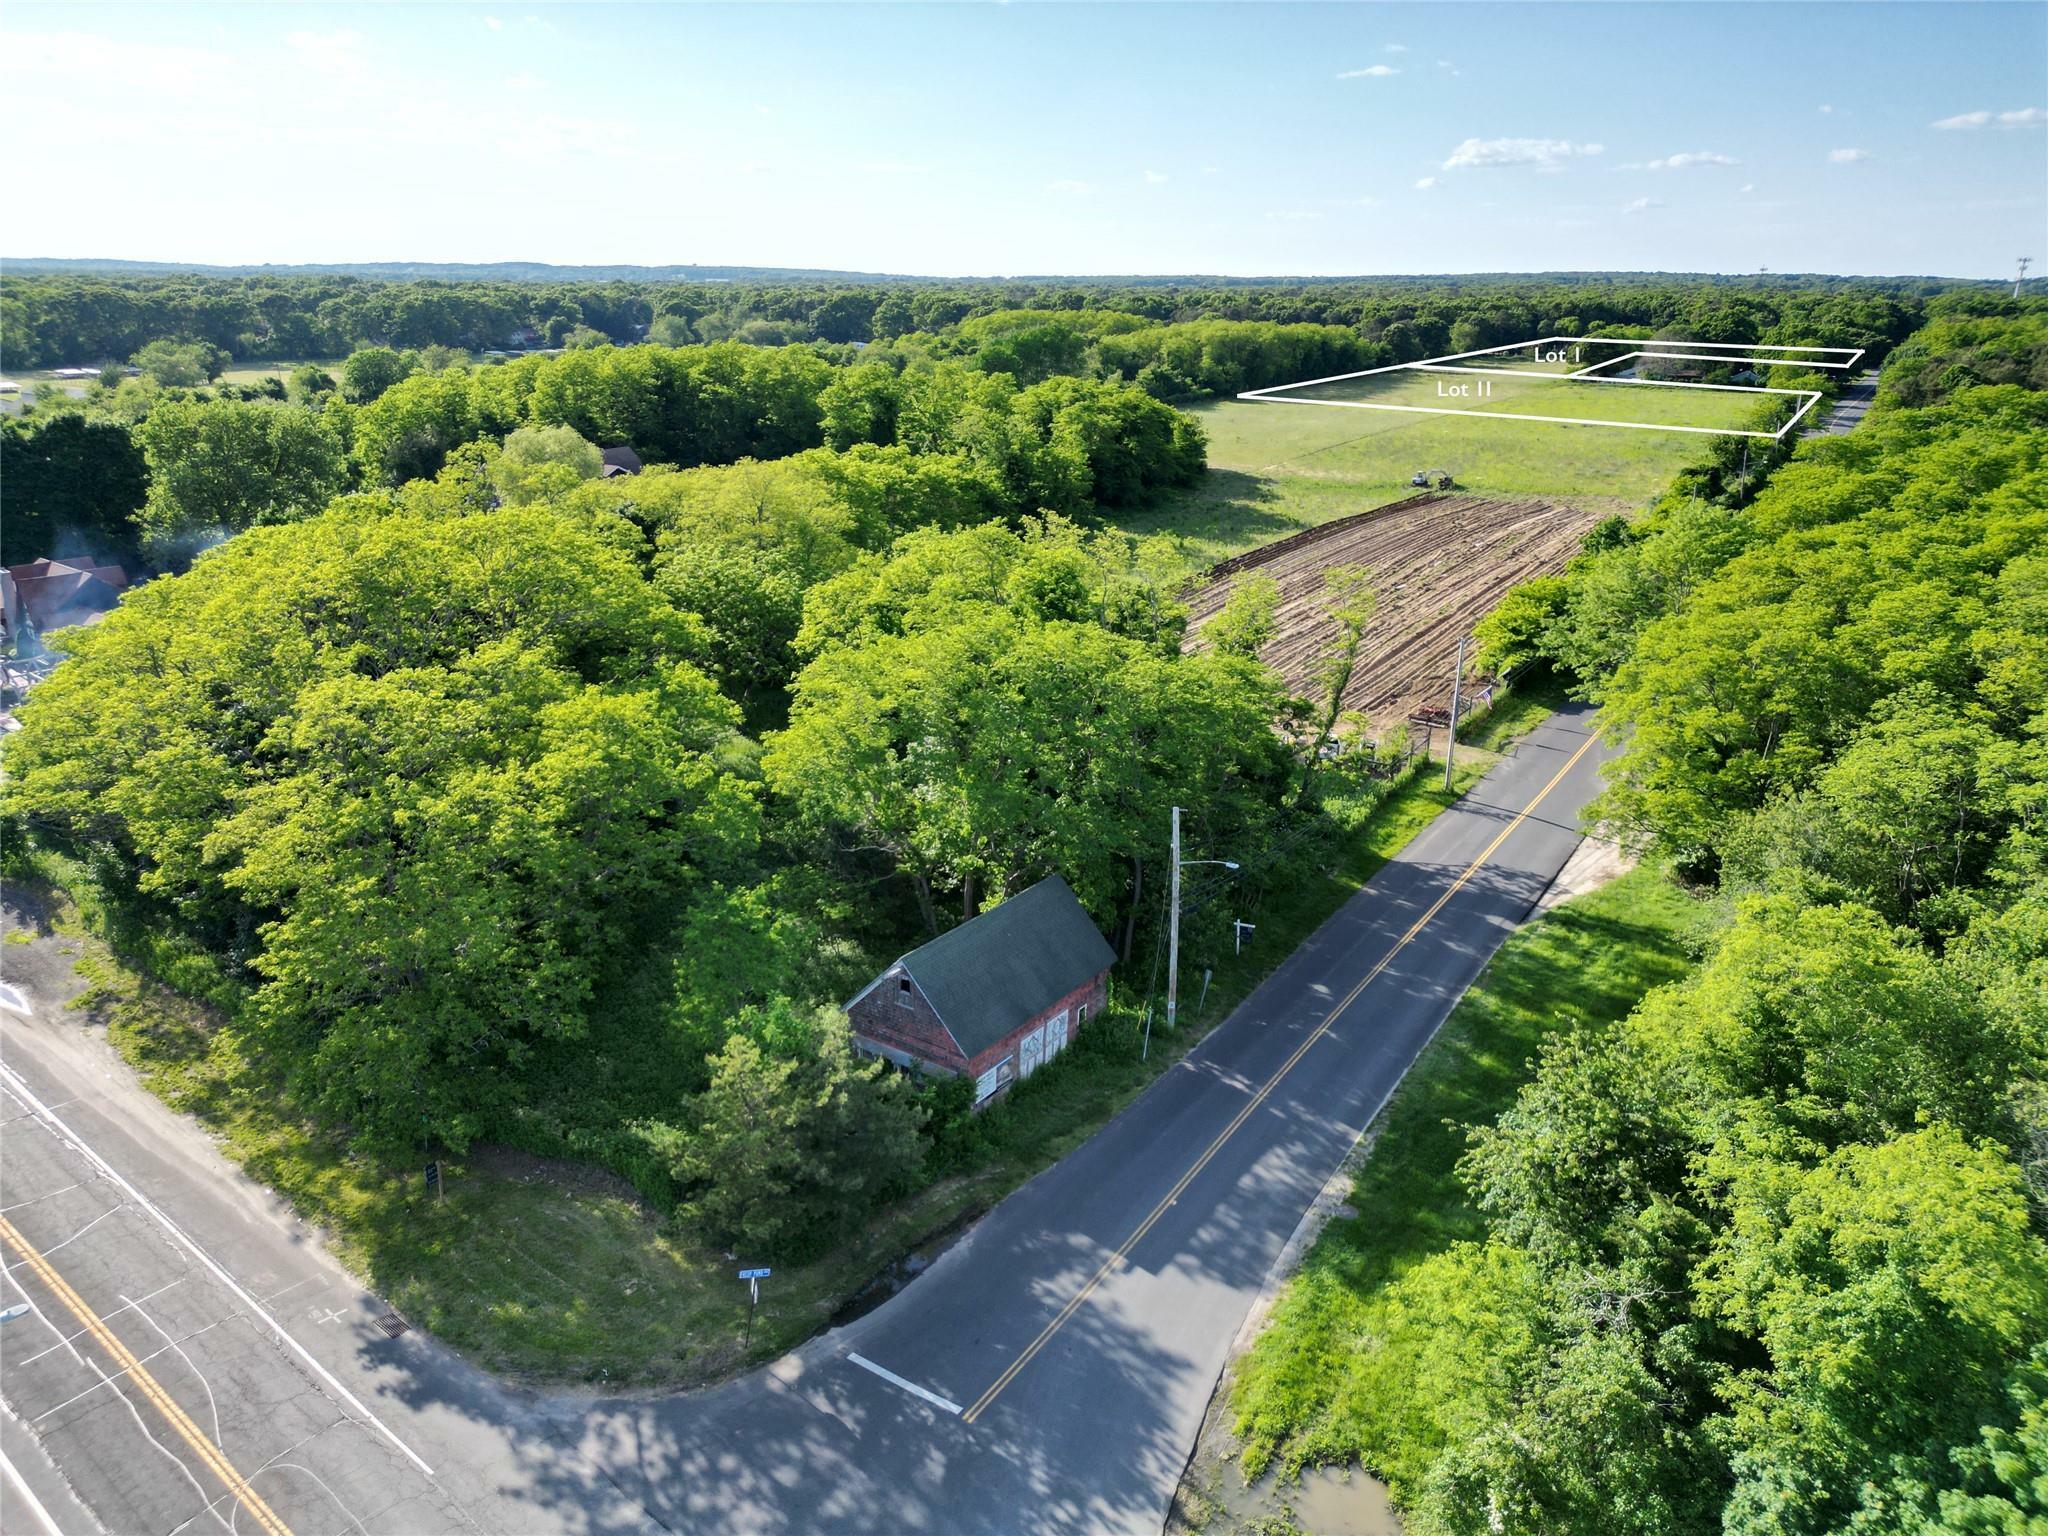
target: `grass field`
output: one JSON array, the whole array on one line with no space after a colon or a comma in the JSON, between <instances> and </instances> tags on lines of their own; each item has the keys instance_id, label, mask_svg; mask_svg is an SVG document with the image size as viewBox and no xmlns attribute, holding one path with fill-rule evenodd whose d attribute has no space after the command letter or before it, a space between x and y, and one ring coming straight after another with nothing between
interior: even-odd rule
<instances>
[{"instance_id":1,"label":"grass field","mask_svg":"<svg viewBox=\"0 0 2048 1536\"><path fill-rule=\"evenodd\" d=\"M1728 389L1634 381L1580 380L1554 376L1537 367L1485 372L1469 365L1425 371L1403 370L1291 390L1264 403L1310 412L1337 408L1349 412L1351 420L1399 417L1414 410L1470 411L1485 414L1564 417L1651 427L1730 431L1751 429L1762 405L1777 398Z\"/></svg>"},{"instance_id":2,"label":"grass field","mask_svg":"<svg viewBox=\"0 0 2048 1536\"><path fill-rule=\"evenodd\" d=\"M1713 438L1691 434L1229 400L1191 408L1209 436L1209 471L1196 487L1148 508L1115 516L1115 525L1133 534L1177 534L1190 570L1292 533L1411 495L1410 476L1418 470L1447 470L1474 496L1531 497L1568 502L1602 513L1638 511L1666 489L1679 470L1697 461ZM1681 402L1628 403L1635 412L1693 411L1695 424L1718 424L1702 416L1729 409L1720 401L1737 401L1753 412L1758 397L1541 379L1516 398L1532 403L1551 390L1598 391L1603 409L1619 409L1611 396L1678 396ZM1429 390L1440 375L1400 374L1403 391ZM1518 379L1495 379L1507 389L1522 387Z\"/></svg>"},{"instance_id":3,"label":"grass field","mask_svg":"<svg viewBox=\"0 0 2048 1536\"><path fill-rule=\"evenodd\" d=\"M1395 1277L1453 1243L1483 1236L1483 1222L1453 1170L1465 1147L1464 1126L1491 1121L1513 1100L1544 1037L1559 1028L1608 1025L1626 1015L1647 990L1685 974L1698 906L1659 869L1641 868L1598 890L1561 905L1511 936L1452 1014L1378 1121L1371 1152L1354 1179L1350 1215L1326 1227L1276 1305L1271 1322L1239 1366L1232 1402L1246 1476L1254 1479L1276 1459L1284 1466L1359 1460L1402 1492L1403 1466L1386 1460L1387 1428L1375 1415L1399 1410L1350 1385L1360 1363L1398 1331L1428 1330L1428 1319L1390 1318L1380 1300Z\"/></svg>"}]
</instances>

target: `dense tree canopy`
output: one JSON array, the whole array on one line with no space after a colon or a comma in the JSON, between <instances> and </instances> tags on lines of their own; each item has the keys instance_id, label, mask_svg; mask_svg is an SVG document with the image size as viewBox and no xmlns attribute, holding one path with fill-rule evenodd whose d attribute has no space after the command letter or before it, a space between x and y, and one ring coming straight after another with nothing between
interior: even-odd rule
<instances>
[{"instance_id":1,"label":"dense tree canopy","mask_svg":"<svg viewBox=\"0 0 2048 1536\"><path fill-rule=\"evenodd\" d=\"M790 728L771 740L764 764L769 783L812 819L885 851L913 879L931 922L936 894L958 890L970 915L982 894L1011 892L1057 869L1102 919L1117 912L1132 867L1160 856L1162 804L1200 805L1224 827L1254 819L1285 763L1271 725L1279 700L1269 675L1251 661L1218 653L1182 657L1177 644L1185 615L1131 569L1128 554L1050 523L1014 535L997 526L906 536L888 559L867 559L811 594L797 648L811 658L794 682Z\"/></svg>"},{"instance_id":2,"label":"dense tree canopy","mask_svg":"<svg viewBox=\"0 0 2048 1536\"><path fill-rule=\"evenodd\" d=\"M31 418L0 422L0 495L5 497L4 516L0 516L0 563L19 564L42 556L86 555L122 559L133 553L138 536L132 519L143 505L147 482L144 458L125 423L68 411L36 412Z\"/></svg>"},{"instance_id":3,"label":"dense tree canopy","mask_svg":"<svg viewBox=\"0 0 2048 1536\"><path fill-rule=\"evenodd\" d=\"M255 1017L295 1068L306 1098L374 1144L406 1147L424 1131L459 1145L477 1132L501 1097L521 1093L520 1059L537 1039L578 1032L613 925L642 902L677 900L697 871L721 871L752 846L755 812L749 791L714 764L735 716L693 662L700 633L647 586L627 560L545 513L509 509L452 516L405 512L364 519L347 508L291 526L254 530L203 558L188 575L154 581L73 644L72 657L40 691L8 755L11 804L41 833L121 872L194 937L250 970Z\"/></svg>"},{"instance_id":4,"label":"dense tree canopy","mask_svg":"<svg viewBox=\"0 0 2048 1536\"><path fill-rule=\"evenodd\" d=\"M294 520L319 511L346 487L346 459L339 435L323 415L293 407L227 399L165 401L153 408L134 433L149 471L149 494L137 517L145 541L160 562L187 559L202 546L253 526Z\"/></svg>"}]
</instances>

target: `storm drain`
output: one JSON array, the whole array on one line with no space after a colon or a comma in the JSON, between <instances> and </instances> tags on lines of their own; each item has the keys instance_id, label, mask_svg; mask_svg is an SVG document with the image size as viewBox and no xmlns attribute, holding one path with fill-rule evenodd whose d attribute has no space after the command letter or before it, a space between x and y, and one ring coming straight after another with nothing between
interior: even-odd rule
<instances>
[{"instance_id":1,"label":"storm drain","mask_svg":"<svg viewBox=\"0 0 2048 1536\"><path fill-rule=\"evenodd\" d=\"M395 1339L409 1330L409 1324L394 1311L388 1311L376 1319L376 1325L388 1339Z\"/></svg>"}]
</instances>

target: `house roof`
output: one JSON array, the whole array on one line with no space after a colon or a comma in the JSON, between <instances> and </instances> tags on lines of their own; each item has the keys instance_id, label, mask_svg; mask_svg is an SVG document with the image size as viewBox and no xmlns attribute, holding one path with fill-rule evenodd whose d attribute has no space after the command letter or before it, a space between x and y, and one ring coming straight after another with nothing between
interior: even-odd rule
<instances>
[{"instance_id":1,"label":"house roof","mask_svg":"<svg viewBox=\"0 0 2048 1536\"><path fill-rule=\"evenodd\" d=\"M606 471L618 470L630 474L639 474L643 468L643 461L629 445L619 445L602 449L602 462Z\"/></svg>"},{"instance_id":2,"label":"house roof","mask_svg":"<svg viewBox=\"0 0 2048 1536\"><path fill-rule=\"evenodd\" d=\"M901 957L896 966L909 973L965 1055L971 1058L1011 1034L1028 1019L1107 970L1115 954L1062 877L1053 875Z\"/></svg>"},{"instance_id":3,"label":"house roof","mask_svg":"<svg viewBox=\"0 0 2048 1536\"><path fill-rule=\"evenodd\" d=\"M117 565L101 565L85 559L66 561L42 559L5 569L12 591L6 606L11 620L17 603L39 632L85 622L114 606L128 582L125 572Z\"/></svg>"}]
</instances>

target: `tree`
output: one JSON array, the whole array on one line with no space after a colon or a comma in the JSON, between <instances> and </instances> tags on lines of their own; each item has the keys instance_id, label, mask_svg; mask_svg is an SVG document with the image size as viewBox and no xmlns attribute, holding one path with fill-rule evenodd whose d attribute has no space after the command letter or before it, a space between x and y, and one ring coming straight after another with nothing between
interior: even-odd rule
<instances>
[{"instance_id":1,"label":"tree","mask_svg":"<svg viewBox=\"0 0 2048 1536\"><path fill-rule=\"evenodd\" d=\"M602 474L603 453L570 427L525 427L508 435L492 464L491 478L502 500L509 505L523 505L558 495Z\"/></svg>"},{"instance_id":2,"label":"tree","mask_svg":"<svg viewBox=\"0 0 2048 1536\"><path fill-rule=\"evenodd\" d=\"M865 363L839 370L819 398L825 445L842 451L858 444L888 445L894 442L903 389L896 370L883 364Z\"/></svg>"},{"instance_id":3,"label":"tree","mask_svg":"<svg viewBox=\"0 0 2048 1536\"><path fill-rule=\"evenodd\" d=\"M1218 838L1233 836L1259 815L1279 771L1279 746L1269 725L1279 701L1270 673L1241 658L1216 654L1179 655L1176 622L1128 635L1110 626L1144 609L1110 600L1131 576L1054 526L1023 538L996 527L909 536L890 561L863 563L812 593L797 649L813 657L794 682L789 730L770 738L762 766L770 784L820 829L840 828L894 858L935 930L937 890L958 890L964 914L973 915L983 892L1012 890L1056 868L1101 916L1114 912L1131 868L1164 855L1159 804L1199 805Z\"/></svg>"},{"instance_id":4,"label":"tree","mask_svg":"<svg viewBox=\"0 0 2048 1536\"><path fill-rule=\"evenodd\" d=\"M354 352L344 361L341 371L341 388L344 398L352 404L367 405L379 399L392 387L416 371L417 359L386 347L369 347Z\"/></svg>"},{"instance_id":5,"label":"tree","mask_svg":"<svg viewBox=\"0 0 2048 1536\"><path fill-rule=\"evenodd\" d=\"M117 560L131 555L139 542L132 518L143 504L147 484L145 460L127 425L74 411L0 423L0 486L4 486L5 516L0 518L0 561L13 565L44 556L85 555Z\"/></svg>"},{"instance_id":6,"label":"tree","mask_svg":"<svg viewBox=\"0 0 2048 1536\"><path fill-rule=\"evenodd\" d=\"M1202 636L1217 651L1255 661L1277 632L1276 617L1280 594L1277 580L1268 573L1253 572L1235 581L1222 609L1203 627Z\"/></svg>"},{"instance_id":7,"label":"tree","mask_svg":"<svg viewBox=\"0 0 2048 1536\"><path fill-rule=\"evenodd\" d=\"M157 406L135 432L151 477L148 496L138 517L145 541L157 558L183 562L209 543L258 524L290 521L315 514L346 487L346 460L339 437L324 415L296 407L223 400L205 401L167 400Z\"/></svg>"},{"instance_id":8,"label":"tree","mask_svg":"<svg viewBox=\"0 0 2048 1536\"><path fill-rule=\"evenodd\" d=\"M1335 629L1334 641L1318 669L1317 682L1319 694L1316 732L1305 757L1298 794L1305 794L1343 709L1343 700L1351 684L1377 600L1366 568L1337 565L1324 571L1324 610Z\"/></svg>"},{"instance_id":9,"label":"tree","mask_svg":"<svg viewBox=\"0 0 2048 1536\"><path fill-rule=\"evenodd\" d=\"M431 503L452 488L424 487L369 509L347 503L305 522L250 529L180 575L145 584L74 644L9 743L7 804L41 839L91 859L119 887L156 903L187 942L245 970L255 987L238 1016L305 1106L370 1150L411 1154L425 1136L459 1148L498 1125L532 1088L526 1070L539 1044L577 1037L622 933L648 912L687 902L698 881L728 879L759 836L753 792L717 764L737 715L687 658L699 631L646 584L629 558L542 509L469 510Z\"/></svg>"},{"instance_id":10,"label":"tree","mask_svg":"<svg viewBox=\"0 0 2048 1536\"><path fill-rule=\"evenodd\" d=\"M803 585L795 570L775 551L721 543L692 541L670 544L659 564L656 584L681 609L703 618L709 634L709 668L729 695L745 709L762 692L786 687L796 667L792 646L802 620Z\"/></svg>"},{"instance_id":11,"label":"tree","mask_svg":"<svg viewBox=\"0 0 2048 1536\"><path fill-rule=\"evenodd\" d=\"M825 1250L862 1221L885 1194L916 1170L924 1152L919 1132L925 1113L914 1098L909 1080L880 1061L857 1062L843 1020L805 1032L788 1018L788 1003L742 1011L737 1028L713 1062L710 1085L696 1103L696 1134L681 1147L675 1176L696 1190L685 1211L716 1240L765 1258L801 1261ZM757 1038L807 1034L813 1039L809 1050L796 1057L772 1055Z\"/></svg>"},{"instance_id":12,"label":"tree","mask_svg":"<svg viewBox=\"0 0 2048 1536\"><path fill-rule=\"evenodd\" d=\"M228 353L204 341L188 341L156 340L143 347L133 355L130 363L159 385L167 387L194 387L203 385L218 377L228 362Z\"/></svg>"},{"instance_id":13,"label":"tree","mask_svg":"<svg viewBox=\"0 0 2048 1536\"><path fill-rule=\"evenodd\" d=\"M1730 1224L1699 1287L1709 1314L1760 1339L1767 1363L1741 1371L1730 1384L1734 1486L1724 1526L1737 1536L1841 1530L1863 1487L1932 1443L1965 1444L2002 1405L2007 1374L2048 1337L2048 1251L2032 1231L2016 1171L1993 1147L1970 1144L1950 1126L1934 1125L1874 1146L1845 1146L1811 1169L1763 1161L1736 1168L1729 1185Z\"/></svg>"},{"instance_id":14,"label":"tree","mask_svg":"<svg viewBox=\"0 0 2048 1536\"><path fill-rule=\"evenodd\" d=\"M293 369L286 382L287 398L294 404L304 406L317 406L338 389L337 380L330 374L315 363L303 363Z\"/></svg>"}]
</instances>

